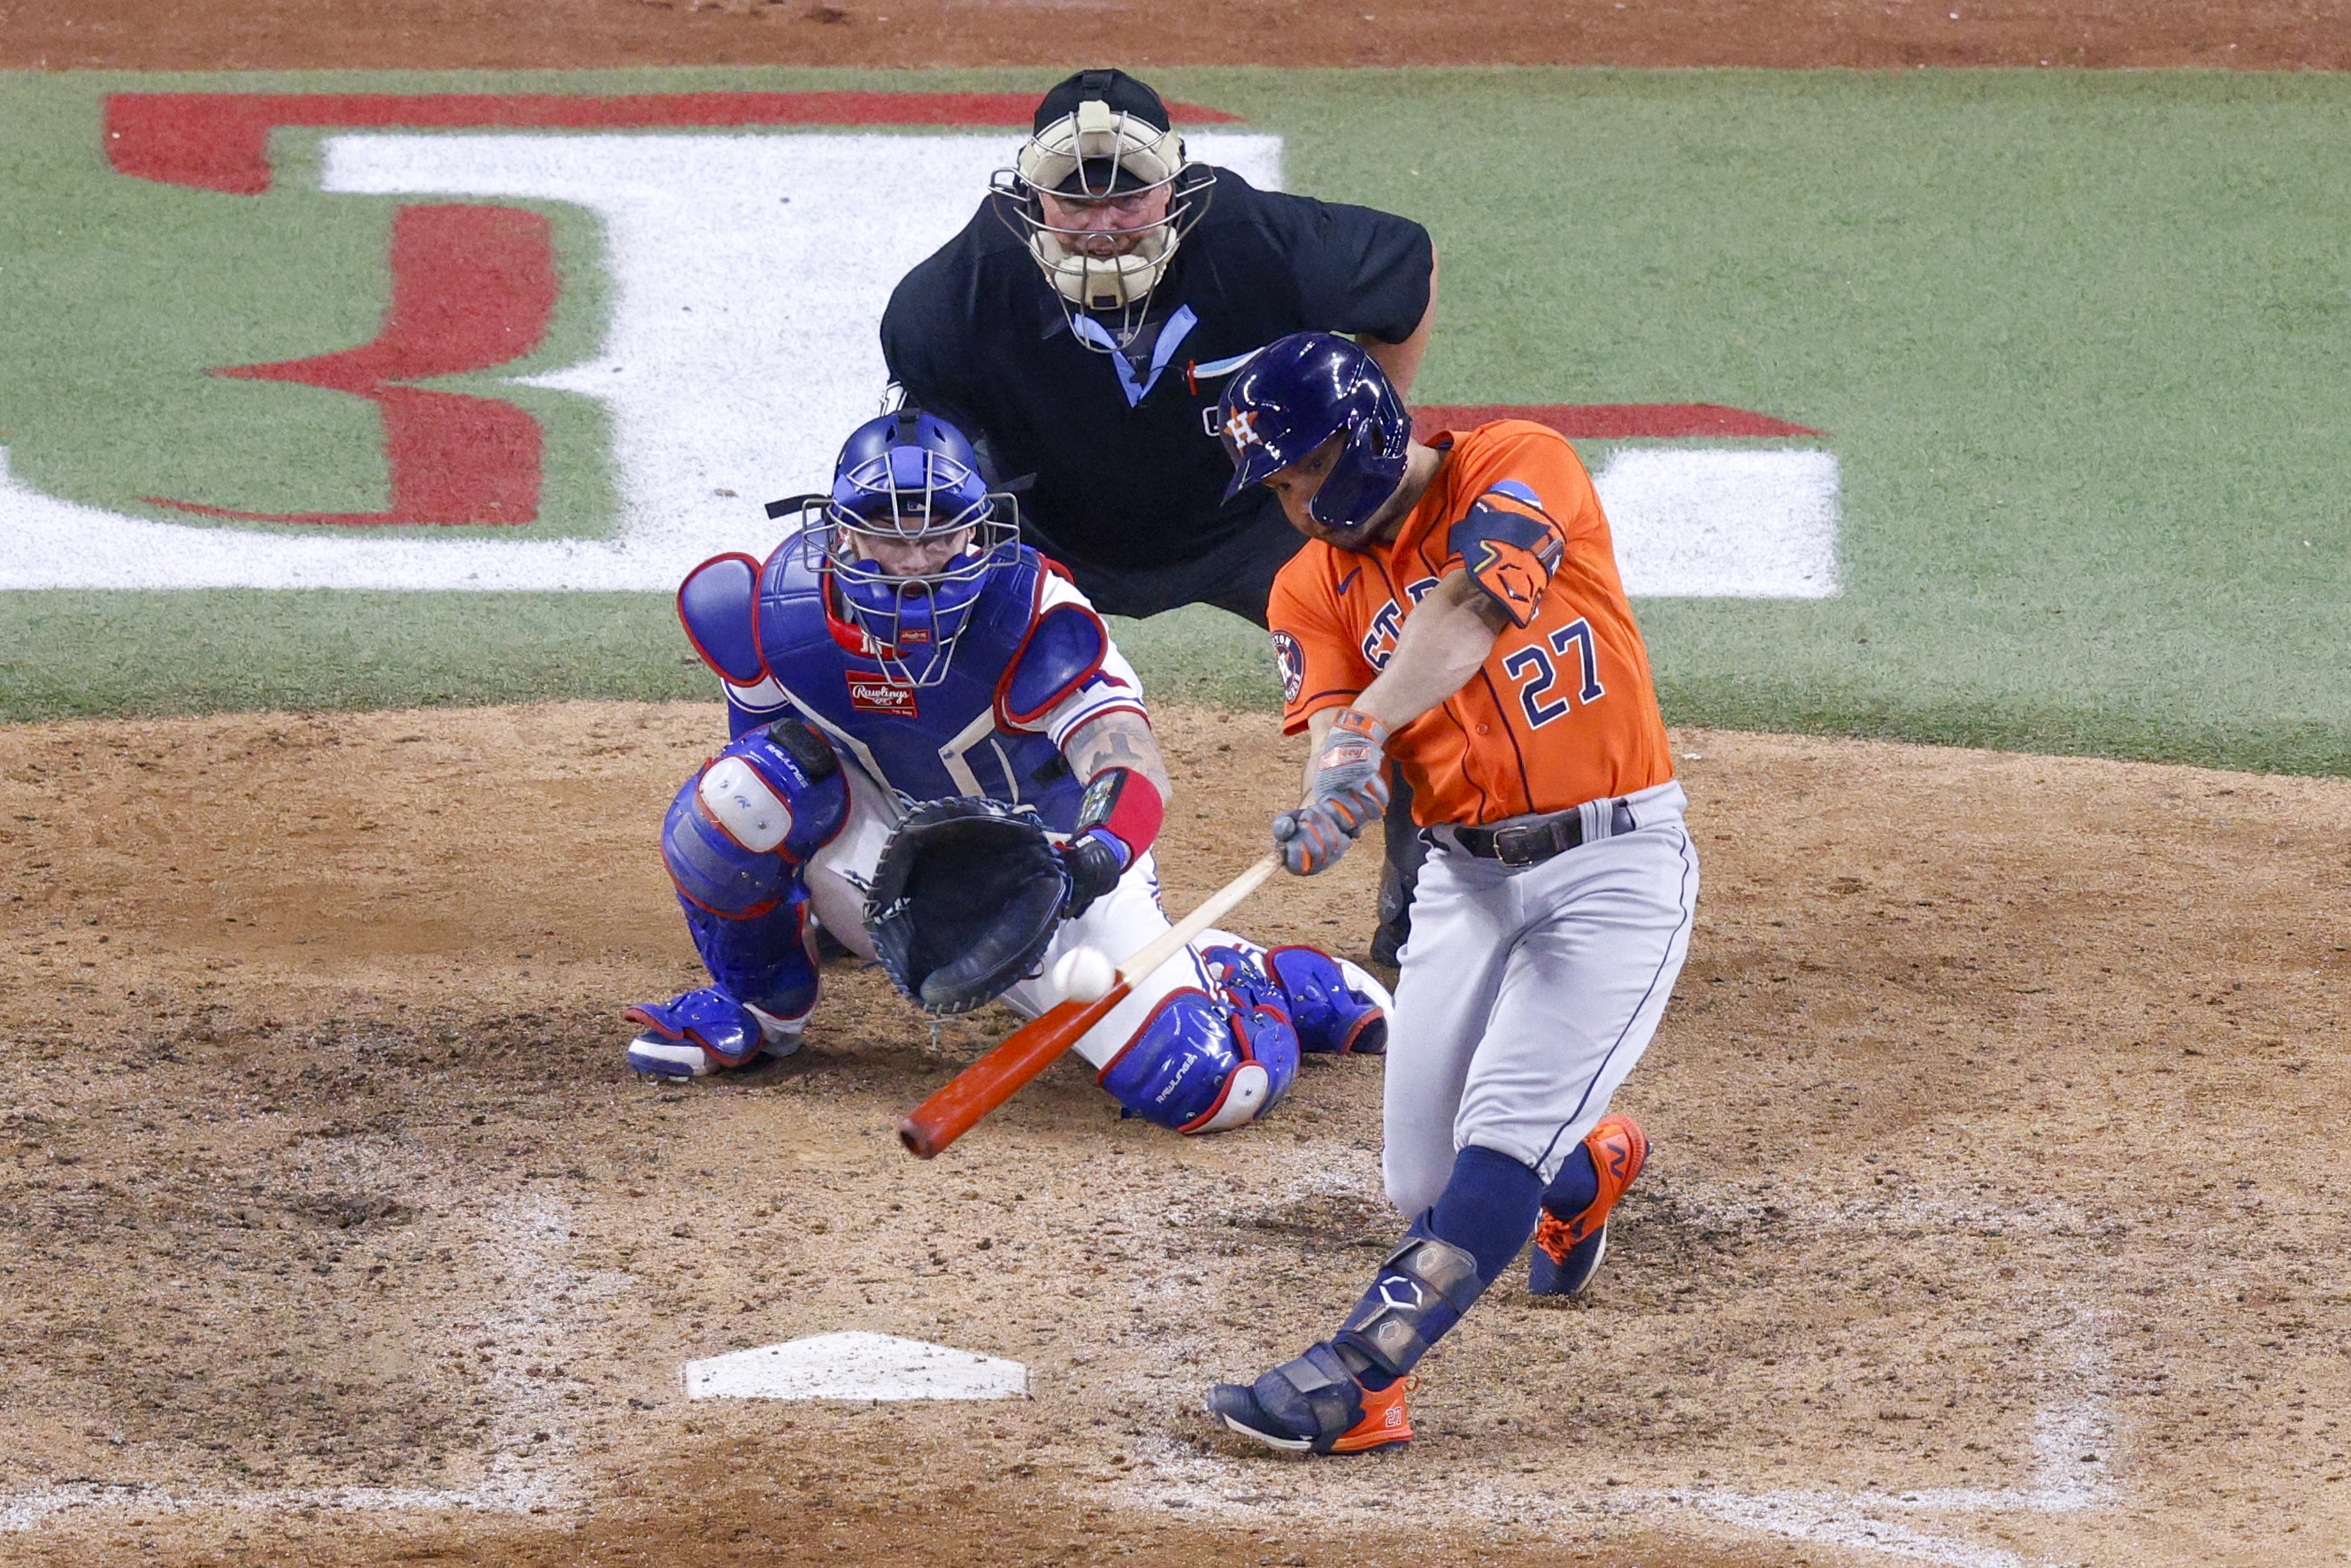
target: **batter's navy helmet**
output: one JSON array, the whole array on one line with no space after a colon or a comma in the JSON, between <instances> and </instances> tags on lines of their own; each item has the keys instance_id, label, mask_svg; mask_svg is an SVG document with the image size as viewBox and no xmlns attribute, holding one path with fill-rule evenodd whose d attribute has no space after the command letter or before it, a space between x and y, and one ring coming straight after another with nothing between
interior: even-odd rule
<instances>
[{"instance_id":1,"label":"batter's navy helmet","mask_svg":"<svg viewBox=\"0 0 2351 1568\"><path fill-rule=\"evenodd\" d=\"M1309 505L1311 515L1329 528L1351 535L1365 528L1395 492L1406 472L1411 417L1379 366L1363 349L1343 338L1326 333L1298 333L1278 340L1252 356L1232 378L1220 402L1221 438L1236 472L1224 495L1228 500L1280 470L1304 461L1335 434L1347 437L1336 461Z\"/></svg>"}]
</instances>

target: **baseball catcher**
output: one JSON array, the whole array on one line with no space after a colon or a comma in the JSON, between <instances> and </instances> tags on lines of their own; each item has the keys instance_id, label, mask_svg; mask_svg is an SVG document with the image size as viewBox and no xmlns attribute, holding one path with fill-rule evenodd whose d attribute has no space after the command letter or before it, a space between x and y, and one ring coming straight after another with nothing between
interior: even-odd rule
<instances>
[{"instance_id":1,"label":"baseball catcher","mask_svg":"<svg viewBox=\"0 0 2351 1568\"><path fill-rule=\"evenodd\" d=\"M1124 956L1166 930L1151 850L1172 790L1133 673L1085 599L1048 559L1019 543L1014 498L988 492L966 437L943 420L907 409L862 424L841 449L830 494L771 506L796 526L765 561L730 553L702 563L679 589L679 615L695 649L723 681L733 740L680 789L663 826L663 853L711 985L626 1015L642 1026L626 1056L637 1073L684 1079L797 1051L819 998L818 929L882 967L903 993L932 1013L957 1013L998 998L1032 1018L1060 999L1040 977L1063 952L1085 945ZM1383 1051L1386 993L1363 971L1306 946L1264 948L1212 930L1144 981L1075 1047L1125 1111L1188 1134L1240 1126L1265 1113L1290 1086L1301 1051Z\"/></svg>"}]
</instances>

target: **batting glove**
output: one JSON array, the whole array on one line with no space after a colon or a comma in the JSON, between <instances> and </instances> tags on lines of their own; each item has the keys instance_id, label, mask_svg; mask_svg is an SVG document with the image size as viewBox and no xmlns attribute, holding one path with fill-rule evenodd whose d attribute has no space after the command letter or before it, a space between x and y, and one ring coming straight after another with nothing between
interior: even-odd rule
<instances>
[{"instance_id":1,"label":"batting glove","mask_svg":"<svg viewBox=\"0 0 2351 1568\"><path fill-rule=\"evenodd\" d=\"M1122 841L1099 828L1058 848L1070 881L1070 894L1063 912L1063 919L1075 919L1084 915L1095 901L1116 887L1131 860Z\"/></svg>"},{"instance_id":2,"label":"batting glove","mask_svg":"<svg viewBox=\"0 0 2351 1568\"><path fill-rule=\"evenodd\" d=\"M1327 736L1310 783L1304 806L1325 810L1350 838L1384 814L1391 794L1384 775L1385 727L1370 716L1352 707L1341 711Z\"/></svg>"},{"instance_id":3,"label":"batting glove","mask_svg":"<svg viewBox=\"0 0 2351 1568\"><path fill-rule=\"evenodd\" d=\"M1326 806L1310 804L1275 816L1271 831L1287 870L1297 875L1313 875L1335 864L1355 835L1353 831L1343 826Z\"/></svg>"}]
</instances>

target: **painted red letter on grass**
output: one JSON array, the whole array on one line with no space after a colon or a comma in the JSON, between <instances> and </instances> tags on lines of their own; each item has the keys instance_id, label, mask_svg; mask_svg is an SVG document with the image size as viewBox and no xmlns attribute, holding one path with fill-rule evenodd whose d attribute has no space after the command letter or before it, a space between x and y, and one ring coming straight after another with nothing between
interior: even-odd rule
<instances>
[{"instance_id":1,"label":"painted red letter on grass","mask_svg":"<svg viewBox=\"0 0 2351 1568\"><path fill-rule=\"evenodd\" d=\"M492 369L536 350L550 319L559 287L547 218L521 209L475 205L409 205L395 213L391 243L392 298L381 333L366 346L304 360L220 369L218 375L298 383L371 398L382 412L392 492L389 510L369 514L261 514L154 497L156 503L210 516L246 520L314 524L524 524L537 517L543 436L531 414L505 402L400 384L428 378Z\"/></svg>"}]
</instances>

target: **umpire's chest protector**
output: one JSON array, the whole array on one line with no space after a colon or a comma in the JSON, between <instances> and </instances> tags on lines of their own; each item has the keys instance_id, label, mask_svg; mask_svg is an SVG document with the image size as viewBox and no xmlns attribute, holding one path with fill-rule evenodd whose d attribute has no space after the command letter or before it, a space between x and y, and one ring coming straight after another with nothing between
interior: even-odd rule
<instances>
[{"instance_id":1,"label":"umpire's chest protector","mask_svg":"<svg viewBox=\"0 0 2351 1568\"><path fill-rule=\"evenodd\" d=\"M797 709L877 780L912 800L968 794L1035 808L1050 829L1065 832L1073 825L1082 790L1053 739L1019 726L1035 722L1099 672L1109 643L1097 617L1077 604L1041 610L1048 570L1035 552L1022 548L1014 562L990 574L978 594L944 679L921 688L900 685L863 652L862 633L827 609L821 581L794 538L784 542L758 570L755 598L747 557L721 557L696 570L680 591L680 614L705 657L725 680L736 734ZM732 647L735 655L723 665L719 651Z\"/></svg>"}]
</instances>

